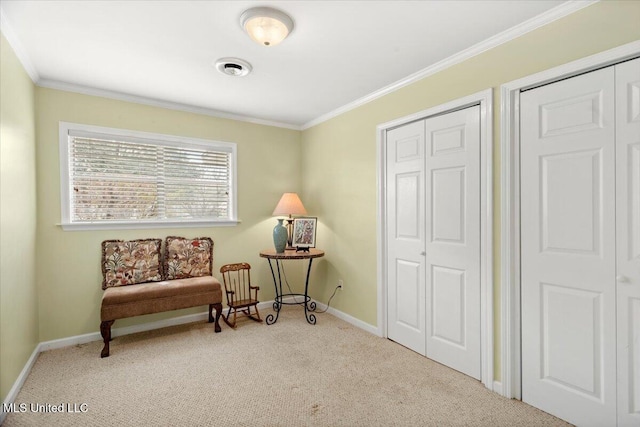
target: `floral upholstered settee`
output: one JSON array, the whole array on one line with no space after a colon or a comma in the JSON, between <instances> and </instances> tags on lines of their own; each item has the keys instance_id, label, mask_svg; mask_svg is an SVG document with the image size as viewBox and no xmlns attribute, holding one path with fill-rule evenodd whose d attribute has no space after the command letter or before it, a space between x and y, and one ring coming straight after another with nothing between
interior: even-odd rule
<instances>
[{"instance_id":1,"label":"floral upholstered settee","mask_svg":"<svg viewBox=\"0 0 640 427\"><path fill-rule=\"evenodd\" d=\"M222 294L220 282L212 275L213 259L213 241L209 238L199 238L189 239L181 237L170 236L165 239L164 254L161 250L162 243L161 239L117 240L107 240L102 242L102 252L103 294L101 308L101 320L100 331L105 344L100 357L109 357L112 324L118 319L204 305L208 305L209 322L215 322L214 329L216 333L221 331L219 320L222 310ZM212 314L214 308L216 312L215 319Z\"/></svg>"}]
</instances>

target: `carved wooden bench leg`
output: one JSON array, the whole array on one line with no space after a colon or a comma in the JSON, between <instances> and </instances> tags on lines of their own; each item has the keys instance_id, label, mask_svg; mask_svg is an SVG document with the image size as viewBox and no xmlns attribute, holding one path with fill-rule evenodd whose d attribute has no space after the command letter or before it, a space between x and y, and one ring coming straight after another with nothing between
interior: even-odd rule
<instances>
[{"instance_id":1,"label":"carved wooden bench leg","mask_svg":"<svg viewBox=\"0 0 640 427\"><path fill-rule=\"evenodd\" d=\"M209 323L214 322L214 319L212 313L212 309L216 310L214 329L216 333L221 332L221 328L219 322L220 317L222 312L222 305L221 303L218 303L214 304L210 304L209 307Z\"/></svg>"},{"instance_id":2,"label":"carved wooden bench leg","mask_svg":"<svg viewBox=\"0 0 640 427\"><path fill-rule=\"evenodd\" d=\"M109 343L111 339L111 327L115 320L110 320L108 321L102 321L100 327L101 334L104 342L104 346L101 353L102 358L109 356Z\"/></svg>"}]
</instances>

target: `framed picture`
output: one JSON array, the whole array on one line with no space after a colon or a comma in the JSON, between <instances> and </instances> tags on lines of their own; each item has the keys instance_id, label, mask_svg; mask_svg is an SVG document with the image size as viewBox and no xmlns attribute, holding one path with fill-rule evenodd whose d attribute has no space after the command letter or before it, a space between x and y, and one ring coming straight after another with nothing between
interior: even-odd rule
<instances>
[{"instance_id":1,"label":"framed picture","mask_svg":"<svg viewBox=\"0 0 640 427\"><path fill-rule=\"evenodd\" d=\"M305 217L301 218L295 218L293 224L292 246L298 248L315 248L316 234L316 228L317 218L313 217Z\"/></svg>"}]
</instances>

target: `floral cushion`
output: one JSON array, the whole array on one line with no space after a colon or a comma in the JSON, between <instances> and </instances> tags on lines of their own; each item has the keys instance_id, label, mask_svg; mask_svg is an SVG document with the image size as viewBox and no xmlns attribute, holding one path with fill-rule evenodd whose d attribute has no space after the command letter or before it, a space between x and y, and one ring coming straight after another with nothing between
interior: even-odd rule
<instances>
[{"instance_id":1,"label":"floral cushion","mask_svg":"<svg viewBox=\"0 0 640 427\"><path fill-rule=\"evenodd\" d=\"M168 280L204 276L212 276L213 246L213 240L207 237L189 239L181 237L169 236L165 242L165 256L164 263L165 279Z\"/></svg>"},{"instance_id":2,"label":"floral cushion","mask_svg":"<svg viewBox=\"0 0 640 427\"><path fill-rule=\"evenodd\" d=\"M128 285L147 282L162 281L162 276L160 259L161 239L141 239L128 241L116 240L107 240L102 242L102 266L103 278L102 289L110 287Z\"/></svg>"}]
</instances>

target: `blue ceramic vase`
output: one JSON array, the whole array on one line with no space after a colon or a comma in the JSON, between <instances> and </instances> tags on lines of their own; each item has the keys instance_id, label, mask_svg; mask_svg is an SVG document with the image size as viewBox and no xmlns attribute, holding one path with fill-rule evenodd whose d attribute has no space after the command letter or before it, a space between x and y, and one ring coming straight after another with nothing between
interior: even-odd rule
<instances>
[{"instance_id":1,"label":"blue ceramic vase","mask_svg":"<svg viewBox=\"0 0 640 427\"><path fill-rule=\"evenodd\" d=\"M277 253L283 253L285 250L287 244L288 234L287 228L283 224L283 219L278 219L278 224L274 227L273 232L273 237L275 249Z\"/></svg>"}]
</instances>

